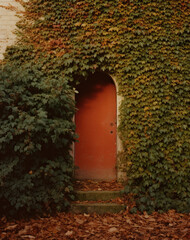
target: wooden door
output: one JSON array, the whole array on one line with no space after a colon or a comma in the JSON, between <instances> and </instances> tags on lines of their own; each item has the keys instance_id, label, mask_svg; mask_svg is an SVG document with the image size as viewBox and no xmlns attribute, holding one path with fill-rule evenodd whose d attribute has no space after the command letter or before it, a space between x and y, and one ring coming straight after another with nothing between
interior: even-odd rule
<instances>
[{"instance_id":1,"label":"wooden door","mask_svg":"<svg viewBox=\"0 0 190 240\"><path fill-rule=\"evenodd\" d=\"M75 164L77 167L75 174L76 178L81 179L111 180L116 179L116 91L115 86L111 78L107 74L101 73L96 73L80 85L78 89L79 93L76 97L76 105L78 110L75 117L76 125L76 131L79 136L78 142L75 145Z\"/></svg>"}]
</instances>

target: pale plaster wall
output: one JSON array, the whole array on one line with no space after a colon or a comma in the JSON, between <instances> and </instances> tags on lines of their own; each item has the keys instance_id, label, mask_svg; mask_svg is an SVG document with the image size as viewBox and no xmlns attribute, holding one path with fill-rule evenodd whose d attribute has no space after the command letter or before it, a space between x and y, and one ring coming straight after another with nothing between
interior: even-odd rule
<instances>
[{"instance_id":1,"label":"pale plaster wall","mask_svg":"<svg viewBox=\"0 0 190 240\"><path fill-rule=\"evenodd\" d=\"M16 37L14 33L13 33L16 28L16 22L20 19L16 16L16 12L11 10L6 9L2 7L1 6L9 7L11 5L19 9L22 9L20 4L19 4L13 0L0 0L0 56L0 60L3 59L3 54L5 51L7 46L8 46L12 45L15 41Z\"/></svg>"}]
</instances>

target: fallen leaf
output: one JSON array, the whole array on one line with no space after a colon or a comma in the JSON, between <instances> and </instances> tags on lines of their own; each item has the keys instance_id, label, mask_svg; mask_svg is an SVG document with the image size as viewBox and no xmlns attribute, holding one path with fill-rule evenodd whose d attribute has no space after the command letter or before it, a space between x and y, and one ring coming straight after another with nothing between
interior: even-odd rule
<instances>
[{"instance_id":1,"label":"fallen leaf","mask_svg":"<svg viewBox=\"0 0 190 240\"><path fill-rule=\"evenodd\" d=\"M84 222L84 220L77 218L75 218L77 223L79 224L83 224Z\"/></svg>"},{"instance_id":2,"label":"fallen leaf","mask_svg":"<svg viewBox=\"0 0 190 240\"><path fill-rule=\"evenodd\" d=\"M126 219L126 223L131 224L132 224L131 220L130 219Z\"/></svg>"},{"instance_id":3,"label":"fallen leaf","mask_svg":"<svg viewBox=\"0 0 190 240\"><path fill-rule=\"evenodd\" d=\"M89 214L84 213L85 218L86 217L89 217L91 215Z\"/></svg>"},{"instance_id":4,"label":"fallen leaf","mask_svg":"<svg viewBox=\"0 0 190 240\"><path fill-rule=\"evenodd\" d=\"M16 224L14 225L8 226L8 227L4 229L7 231L9 231L10 229L10 231L15 229L18 225Z\"/></svg>"},{"instance_id":5,"label":"fallen leaf","mask_svg":"<svg viewBox=\"0 0 190 240\"><path fill-rule=\"evenodd\" d=\"M65 234L65 236L69 236L73 235L73 231L67 231Z\"/></svg>"},{"instance_id":6,"label":"fallen leaf","mask_svg":"<svg viewBox=\"0 0 190 240\"><path fill-rule=\"evenodd\" d=\"M26 235L30 229L30 226L25 226L25 228L20 230L18 233L19 236L24 235Z\"/></svg>"},{"instance_id":7,"label":"fallen leaf","mask_svg":"<svg viewBox=\"0 0 190 240\"><path fill-rule=\"evenodd\" d=\"M119 230L115 227L113 227L109 229L108 232L111 233L117 232Z\"/></svg>"},{"instance_id":8,"label":"fallen leaf","mask_svg":"<svg viewBox=\"0 0 190 240\"><path fill-rule=\"evenodd\" d=\"M23 235L20 237L24 238L35 239L35 237L31 235Z\"/></svg>"}]
</instances>

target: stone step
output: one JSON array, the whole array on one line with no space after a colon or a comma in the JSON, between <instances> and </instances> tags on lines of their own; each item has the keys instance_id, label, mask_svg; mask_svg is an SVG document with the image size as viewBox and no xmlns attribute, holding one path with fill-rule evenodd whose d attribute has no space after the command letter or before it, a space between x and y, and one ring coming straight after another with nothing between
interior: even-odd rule
<instances>
[{"instance_id":1,"label":"stone step","mask_svg":"<svg viewBox=\"0 0 190 240\"><path fill-rule=\"evenodd\" d=\"M123 204L109 203L75 203L71 204L71 212L74 213L78 213L76 214L83 213L95 213L99 214L110 213L118 213L125 210L126 208L127 207Z\"/></svg>"},{"instance_id":2,"label":"stone step","mask_svg":"<svg viewBox=\"0 0 190 240\"><path fill-rule=\"evenodd\" d=\"M76 191L76 199L80 201L99 201L97 200L105 201L113 199L120 197L124 196L123 195L121 191Z\"/></svg>"}]
</instances>

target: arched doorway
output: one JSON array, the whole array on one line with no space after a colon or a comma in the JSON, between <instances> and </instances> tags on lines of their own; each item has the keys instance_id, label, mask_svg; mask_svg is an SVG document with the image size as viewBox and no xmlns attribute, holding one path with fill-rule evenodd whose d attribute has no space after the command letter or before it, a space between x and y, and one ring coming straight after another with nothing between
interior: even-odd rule
<instances>
[{"instance_id":1,"label":"arched doorway","mask_svg":"<svg viewBox=\"0 0 190 240\"><path fill-rule=\"evenodd\" d=\"M75 145L75 164L77 168L75 172L75 177L79 179L113 180L116 179L116 156L117 148L116 144L117 128L116 99L116 90L114 82L110 76L102 72L91 75L87 81L82 82L78 88L79 93L76 96L76 106L78 110L75 116L76 127L76 131L79 136L78 142Z\"/></svg>"}]
</instances>

